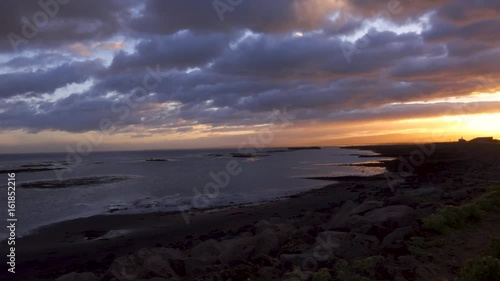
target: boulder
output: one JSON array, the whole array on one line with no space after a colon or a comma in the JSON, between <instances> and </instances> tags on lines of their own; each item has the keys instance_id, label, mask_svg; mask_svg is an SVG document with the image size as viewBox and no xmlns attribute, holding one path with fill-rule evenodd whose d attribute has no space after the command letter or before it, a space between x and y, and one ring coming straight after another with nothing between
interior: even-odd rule
<instances>
[{"instance_id":1,"label":"boulder","mask_svg":"<svg viewBox=\"0 0 500 281\"><path fill-rule=\"evenodd\" d=\"M258 271L258 275L260 276L261 280L276 280L282 275L282 271L277 268L278 267L270 266L263 266L265 267L260 267Z\"/></svg>"},{"instance_id":2,"label":"boulder","mask_svg":"<svg viewBox=\"0 0 500 281\"><path fill-rule=\"evenodd\" d=\"M415 197L410 196L401 194L397 194L387 199L386 201L388 205L404 205L409 206L413 208L415 208L421 204L424 200L423 198Z\"/></svg>"},{"instance_id":3,"label":"boulder","mask_svg":"<svg viewBox=\"0 0 500 281\"><path fill-rule=\"evenodd\" d=\"M221 252L218 258L221 263L225 264L231 261L240 260L245 260L249 258L258 258L272 253L278 250L281 246L283 241L274 231L267 229L254 236L250 237L237 238L220 242L220 246Z\"/></svg>"},{"instance_id":4,"label":"boulder","mask_svg":"<svg viewBox=\"0 0 500 281\"><path fill-rule=\"evenodd\" d=\"M273 227L273 224L266 220L259 220L255 225L256 229L256 233L259 233L265 230Z\"/></svg>"},{"instance_id":5,"label":"boulder","mask_svg":"<svg viewBox=\"0 0 500 281\"><path fill-rule=\"evenodd\" d=\"M458 191L452 192L448 194L447 193L447 197L452 199L456 201L461 201L467 199L468 199L469 195L467 191L465 190L460 190Z\"/></svg>"},{"instance_id":6,"label":"boulder","mask_svg":"<svg viewBox=\"0 0 500 281\"><path fill-rule=\"evenodd\" d=\"M404 190L402 193L405 195L413 197L426 197L424 198L432 197L436 197L438 198L442 196L443 190L435 187L423 187L425 188L420 188L408 190Z\"/></svg>"},{"instance_id":7,"label":"boulder","mask_svg":"<svg viewBox=\"0 0 500 281\"><path fill-rule=\"evenodd\" d=\"M438 276L442 275L442 273L441 269L436 266L438 265L422 265L417 267L416 272L416 280L436 280Z\"/></svg>"},{"instance_id":8,"label":"boulder","mask_svg":"<svg viewBox=\"0 0 500 281\"><path fill-rule=\"evenodd\" d=\"M349 242L345 240L343 241L337 237L338 232L330 231L319 233L316 239L315 243L309 252L316 260L321 261L332 261L335 257L335 252L342 244L347 242Z\"/></svg>"},{"instance_id":9,"label":"boulder","mask_svg":"<svg viewBox=\"0 0 500 281\"><path fill-rule=\"evenodd\" d=\"M114 260L104 277L103 280L107 281L108 280L112 280L125 281L144 278L147 276L147 272L143 267L144 262L139 263L135 261L131 256L125 256Z\"/></svg>"},{"instance_id":10,"label":"boulder","mask_svg":"<svg viewBox=\"0 0 500 281\"><path fill-rule=\"evenodd\" d=\"M373 224L371 221L364 217L359 215L355 215L350 217L346 224L346 228L356 233L367 233L370 228L371 228Z\"/></svg>"},{"instance_id":11,"label":"boulder","mask_svg":"<svg viewBox=\"0 0 500 281\"><path fill-rule=\"evenodd\" d=\"M334 253L337 257L350 260L362 257L372 256L377 254L379 249L379 244L380 242L378 238L374 236L358 233L356 233L354 238L350 241L345 242L341 244L339 248L335 249Z\"/></svg>"},{"instance_id":12,"label":"boulder","mask_svg":"<svg viewBox=\"0 0 500 281\"><path fill-rule=\"evenodd\" d=\"M312 253L302 253L300 254L284 254L280 255L280 259L281 267L284 270L291 270L295 268L302 268L305 261L316 260Z\"/></svg>"},{"instance_id":13,"label":"boulder","mask_svg":"<svg viewBox=\"0 0 500 281\"><path fill-rule=\"evenodd\" d=\"M412 270L418 267L419 266L419 262L412 256L400 256L399 258L398 256L398 261L402 267L404 267Z\"/></svg>"},{"instance_id":14,"label":"boulder","mask_svg":"<svg viewBox=\"0 0 500 281\"><path fill-rule=\"evenodd\" d=\"M209 239L195 246L188 251L188 254L193 257L203 260L216 262L220 253L221 253L220 244L219 242L213 239Z\"/></svg>"},{"instance_id":15,"label":"boulder","mask_svg":"<svg viewBox=\"0 0 500 281\"><path fill-rule=\"evenodd\" d=\"M353 236L352 234L348 232L332 231L325 231L327 232L323 232L318 235L320 237L324 237L327 235L335 238L341 240L351 240Z\"/></svg>"},{"instance_id":16,"label":"boulder","mask_svg":"<svg viewBox=\"0 0 500 281\"><path fill-rule=\"evenodd\" d=\"M182 261L185 257L181 251L170 248L144 248L130 255L119 258L114 260L104 277L103 280L111 280L114 278L119 281L127 281L131 280L142 279L150 275L168 278L185 274L185 269Z\"/></svg>"},{"instance_id":17,"label":"boulder","mask_svg":"<svg viewBox=\"0 0 500 281\"><path fill-rule=\"evenodd\" d=\"M264 220L260 220L260 221L256 223L255 228L256 226L256 230L255 233L258 234L268 229L276 232L286 234L290 234L296 231L297 230L293 227L287 224L283 223L272 223L268 221Z\"/></svg>"},{"instance_id":18,"label":"boulder","mask_svg":"<svg viewBox=\"0 0 500 281\"><path fill-rule=\"evenodd\" d=\"M68 274L67 274L60 277L55 280L58 281L95 281L99 280L97 276L93 273L89 272L79 273L73 272Z\"/></svg>"},{"instance_id":19,"label":"boulder","mask_svg":"<svg viewBox=\"0 0 500 281\"><path fill-rule=\"evenodd\" d=\"M178 274L182 276L187 275L192 275L205 270L211 269L214 265L216 263L212 260L202 259L195 257L189 257L191 258L186 258L182 260L181 260L183 265L184 273L184 274Z\"/></svg>"},{"instance_id":20,"label":"boulder","mask_svg":"<svg viewBox=\"0 0 500 281\"><path fill-rule=\"evenodd\" d=\"M145 261L142 265L142 271L148 276L152 275L154 276L158 276L166 278L170 278L180 276L185 276L186 272L184 261L177 259L170 259L162 255L158 254L152 256L145 260Z\"/></svg>"},{"instance_id":21,"label":"boulder","mask_svg":"<svg viewBox=\"0 0 500 281\"><path fill-rule=\"evenodd\" d=\"M275 231L269 230L265 230L254 237L255 251L252 256L256 259L265 255L269 255L279 249L282 244L282 239L277 235Z\"/></svg>"},{"instance_id":22,"label":"boulder","mask_svg":"<svg viewBox=\"0 0 500 281\"><path fill-rule=\"evenodd\" d=\"M383 226L392 227L400 227L409 225L413 216L415 215L415 211L413 208L403 205L394 205L373 210L365 214L365 218L373 224L378 224Z\"/></svg>"},{"instance_id":23,"label":"boulder","mask_svg":"<svg viewBox=\"0 0 500 281\"><path fill-rule=\"evenodd\" d=\"M402 246L404 245L400 244L397 244L398 241L403 241L405 237L406 237L412 234L414 230L413 227L409 226L405 227L399 228L394 231L385 237L382 242L381 247L383 249L398 249Z\"/></svg>"},{"instance_id":24,"label":"boulder","mask_svg":"<svg viewBox=\"0 0 500 281\"><path fill-rule=\"evenodd\" d=\"M352 209L350 215L362 215L367 212L375 209L380 208L383 206L383 202L371 200L366 200L360 205Z\"/></svg>"},{"instance_id":25,"label":"boulder","mask_svg":"<svg viewBox=\"0 0 500 281\"><path fill-rule=\"evenodd\" d=\"M380 241L377 237L369 235L359 233L353 238L352 243L354 244L365 245L371 249L378 249L379 245L380 245Z\"/></svg>"},{"instance_id":26,"label":"boulder","mask_svg":"<svg viewBox=\"0 0 500 281\"><path fill-rule=\"evenodd\" d=\"M349 201L345 202L343 206L339 208L336 212L328 221L325 225L327 229L341 229L346 228L347 224L348 223L350 214L352 211L356 206L356 205L353 201L349 200Z\"/></svg>"},{"instance_id":27,"label":"boulder","mask_svg":"<svg viewBox=\"0 0 500 281\"><path fill-rule=\"evenodd\" d=\"M248 259L250 255L255 249L255 240L251 237L245 237L241 238L237 238L229 240L221 241L220 245L221 247L221 252L217 259L222 263L226 264L231 261L240 260L244 260Z\"/></svg>"}]
</instances>

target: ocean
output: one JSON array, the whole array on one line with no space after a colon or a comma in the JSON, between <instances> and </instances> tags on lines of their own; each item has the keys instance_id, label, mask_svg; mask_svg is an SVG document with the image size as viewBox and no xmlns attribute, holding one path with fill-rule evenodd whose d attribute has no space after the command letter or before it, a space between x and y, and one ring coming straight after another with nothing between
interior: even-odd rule
<instances>
[{"instance_id":1,"label":"ocean","mask_svg":"<svg viewBox=\"0 0 500 281\"><path fill-rule=\"evenodd\" d=\"M211 150L176 150L154 151L95 152L83 157L76 162L74 158L65 153L25 154L8 154L0 155L0 176L3 190L0 194L0 202L6 206L0 217L4 222L7 218L7 172L16 171L16 202L17 236L23 236L43 226L67 220L103 214L140 213L162 211L180 211L194 208L203 209L248 204L254 204L284 198L305 191L322 187L333 182L305 179L309 177L356 175L371 175L384 172L383 168L338 165L366 162L367 158L360 158L359 155L374 155L369 151L352 150L335 147L326 147L321 149L291 150L274 148L261 150L255 154L239 154L234 150L227 149ZM1 230L0 239L6 239L6 230ZM383 158L372 157L369 162L378 161Z\"/></svg>"}]
</instances>

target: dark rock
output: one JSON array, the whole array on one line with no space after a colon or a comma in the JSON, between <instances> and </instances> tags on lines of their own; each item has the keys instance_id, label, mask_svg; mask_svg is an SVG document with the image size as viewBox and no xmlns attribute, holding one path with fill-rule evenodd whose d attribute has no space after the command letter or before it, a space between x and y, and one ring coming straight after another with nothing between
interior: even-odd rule
<instances>
[{"instance_id":1,"label":"dark rock","mask_svg":"<svg viewBox=\"0 0 500 281\"><path fill-rule=\"evenodd\" d=\"M447 197L452 199L456 201L462 201L468 199L469 195L467 191L465 190L461 190L453 192L452 192L448 194L447 193Z\"/></svg>"},{"instance_id":2,"label":"dark rock","mask_svg":"<svg viewBox=\"0 0 500 281\"><path fill-rule=\"evenodd\" d=\"M267 229L256 235L251 237L247 237L237 238L220 242L219 245L221 252L219 256L219 261L224 264L236 260L246 260L249 258L258 258L264 255L268 255L277 251L282 244L282 240L274 231Z\"/></svg>"},{"instance_id":3,"label":"dark rock","mask_svg":"<svg viewBox=\"0 0 500 281\"><path fill-rule=\"evenodd\" d=\"M214 263L218 260L218 256L220 255L221 251L220 247L219 242L213 239L210 239L199 244L189 250L188 252L190 256L198 258L202 260L211 261Z\"/></svg>"},{"instance_id":4,"label":"dark rock","mask_svg":"<svg viewBox=\"0 0 500 281\"><path fill-rule=\"evenodd\" d=\"M379 240L377 237L358 233L352 240L346 243L344 242L334 252L336 256L345 259L353 259L363 257L373 256L377 254L379 250Z\"/></svg>"},{"instance_id":5,"label":"dark rock","mask_svg":"<svg viewBox=\"0 0 500 281\"><path fill-rule=\"evenodd\" d=\"M383 202L370 200L366 200L360 205L356 207L351 211L350 215L362 215L367 212L375 209L380 208L383 206Z\"/></svg>"},{"instance_id":6,"label":"dark rock","mask_svg":"<svg viewBox=\"0 0 500 281\"><path fill-rule=\"evenodd\" d=\"M324 226L328 229L345 229L347 226L347 222L348 224L350 214L355 207L356 206L354 202L352 201L347 201L340 209L339 208Z\"/></svg>"},{"instance_id":7,"label":"dark rock","mask_svg":"<svg viewBox=\"0 0 500 281\"><path fill-rule=\"evenodd\" d=\"M415 215L415 211L413 208L403 205L395 205L373 210L363 216L373 224L378 224L389 227L400 227L409 225L411 222L411 218Z\"/></svg>"},{"instance_id":8,"label":"dark rock","mask_svg":"<svg viewBox=\"0 0 500 281\"><path fill-rule=\"evenodd\" d=\"M383 239L381 246L382 249L397 249L403 247L402 243L397 243L395 242L402 241L403 241L405 237L407 237L412 234L414 230L413 227L409 226L407 227L399 228L394 231Z\"/></svg>"},{"instance_id":9,"label":"dark rock","mask_svg":"<svg viewBox=\"0 0 500 281\"><path fill-rule=\"evenodd\" d=\"M352 231L353 232L361 233L365 233L371 228L372 224L372 222L365 218L365 217L357 215L355 215L350 217L346 223L346 228Z\"/></svg>"},{"instance_id":10,"label":"dark rock","mask_svg":"<svg viewBox=\"0 0 500 281\"><path fill-rule=\"evenodd\" d=\"M408 268L412 270L416 268L419 264L419 262L412 256L401 256L397 258L401 266Z\"/></svg>"},{"instance_id":11,"label":"dark rock","mask_svg":"<svg viewBox=\"0 0 500 281\"><path fill-rule=\"evenodd\" d=\"M97 276L93 273L88 272L80 273L73 272L68 274L67 274L60 277L55 280L58 281L97 281L99 280Z\"/></svg>"},{"instance_id":12,"label":"dark rock","mask_svg":"<svg viewBox=\"0 0 500 281\"><path fill-rule=\"evenodd\" d=\"M166 248L144 248L133 254L119 258L114 261L113 262L102 280L105 281L115 278L119 281L126 281L144 278L151 275L169 278L179 276L186 273L181 260L185 258L184 254L176 249Z\"/></svg>"}]
</instances>

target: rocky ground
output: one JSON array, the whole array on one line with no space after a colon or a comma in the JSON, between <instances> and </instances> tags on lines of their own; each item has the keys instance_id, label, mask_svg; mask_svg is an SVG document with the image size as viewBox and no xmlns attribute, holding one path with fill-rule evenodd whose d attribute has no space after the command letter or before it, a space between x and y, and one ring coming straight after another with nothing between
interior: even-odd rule
<instances>
[{"instance_id":1,"label":"rocky ground","mask_svg":"<svg viewBox=\"0 0 500 281\"><path fill-rule=\"evenodd\" d=\"M492 238L498 238L500 227L495 205L488 214L481 209L481 220L467 220L465 225L452 225L444 231L429 226L433 222L427 218L447 206L468 206L500 184L500 145L448 144L431 145L375 146L368 149L397 159L383 163L389 172L378 176L358 178L353 177L343 178L341 182L282 201L261 205L201 214L194 212L188 213L189 227L173 219L174 214L158 214L96 218L65 223L41 231L37 237L30 237L19 241L27 247L24 253L30 256L19 264L21 280L95 281L100 280L234 280L450 280L459 277L460 267L468 260L480 254ZM110 231L127 227L143 230L104 239L98 239ZM90 225L95 226L94 236L84 231ZM41 247L36 243L45 238L49 246Z\"/></svg>"}]
</instances>

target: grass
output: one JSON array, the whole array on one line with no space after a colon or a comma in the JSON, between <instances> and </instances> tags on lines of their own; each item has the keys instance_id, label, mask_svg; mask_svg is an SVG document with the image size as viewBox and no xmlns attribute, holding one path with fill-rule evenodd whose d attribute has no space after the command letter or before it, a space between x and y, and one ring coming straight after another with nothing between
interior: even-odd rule
<instances>
[{"instance_id":1,"label":"grass","mask_svg":"<svg viewBox=\"0 0 500 281\"><path fill-rule=\"evenodd\" d=\"M428 249L433 248L440 248L444 247L445 243L443 239L432 238L416 237L412 237L406 242L408 249L412 255L418 257L423 258L427 258L429 253Z\"/></svg>"},{"instance_id":2,"label":"grass","mask_svg":"<svg viewBox=\"0 0 500 281\"><path fill-rule=\"evenodd\" d=\"M351 267L356 271L361 273L364 275L371 277L375 277L377 273L377 270L384 264L385 260L385 258L381 256L374 256L365 258L362 259L354 260Z\"/></svg>"},{"instance_id":3,"label":"grass","mask_svg":"<svg viewBox=\"0 0 500 281\"><path fill-rule=\"evenodd\" d=\"M486 255L491 256L495 258L500 259L500 239L492 239L488 250L486 254Z\"/></svg>"},{"instance_id":4,"label":"grass","mask_svg":"<svg viewBox=\"0 0 500 281\"><path fill-rule=\"evenodd\" d=\"M492 239L492 240L488 248L482 256L478 258L468 261L462 268L460 272L461 277L465 281L500 281L500 239Z\"/></svg>"},{"instance_id":5,"label":"grass","mask_svg":"<svg viewBox=\"0 0 500 281\"><path fill-rule=\"evenodd\" d=\"M300 281L304 279L304 273L299 269L301 268L296 268L291 272L286 274L284 279L282 280L287 281Z\"/></svg>"},{"instance_id":6,"label":"grass","mask_svg":"<svg viewBox=\"0 0 500 281\"><path fill-rule=\"evenodd\" d=\"M448 206L438 210L437 212L427 217L422 220L424 228L433 232L443 234L455 229L460 229L483 220L488 217L490 213L496 213L500 207L500 185L492 189L480 197L468 203L461 206ZM460 272L461 280L466 281L500 281L500 239L492 239L489 248L479 257L469 261L461 268ZM442 246L443 242L436 240L428 242L423 238L419 237L415 237L410 240L408 245L412 254L417 254L422 252L428 247Z\"/></svg>"},{"instance_id":7,"label":"grass","mask_svg":"<svg viewBox=\"0 0 500 281\"><path fill-rule=\"evenodd\" d=\"M334 266L334 269L336 280L351 281L369 281L376 277L378 269L384 265L385 258L381 256L374 256L365 258L353 260L351 263L347 261L342 259L337 261ZM366 276L370 278L364 277Z\"/></svg>"},{"instance_id":8,"label":"grass","mask_svg":"<svg viewBox=\"0 0 500 281\"><path fill-rule=\"evenodd\" d=\"M467 204L460 206L448 206L439 210L434 214L427 217L422 220L424 228L441 234L445 233L452 229L460 229L470 224L476 223L484 219L488 213L500 208L500 187L494 187L491 191Z\"/></svg>"},{"instance_id":9,"label":"grass","mask_svg":"<svg viewBox=\"0 0 500 281\"><path fill-rule=\"evenodd\" d=\"M460 272L461 276L464 281L500 281L500 260L496 258L489 256L477 258L466 263Z\"/></svg>"},{"instance_id":10,"label":"grass","mask_svg":"<svg viewBox=\"0 0 500 281\"><path fill-rule=\"evenodd\" d=\"M312 281L328 281L332 280L332 277L329 271L325 268L321 268L321 269L314 273L313 276Z\"/></svg>"}]
</instances>

